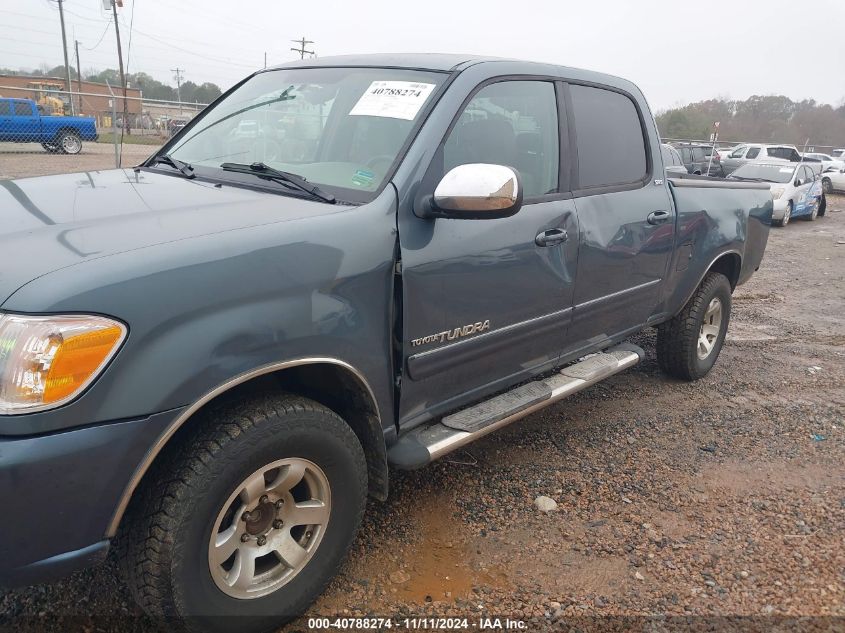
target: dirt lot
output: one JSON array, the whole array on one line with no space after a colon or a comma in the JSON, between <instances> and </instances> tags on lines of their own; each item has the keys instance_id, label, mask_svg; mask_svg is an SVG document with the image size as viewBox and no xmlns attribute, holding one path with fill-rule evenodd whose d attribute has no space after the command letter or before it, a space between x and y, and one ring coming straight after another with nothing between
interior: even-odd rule
<instances>
[{"instance_id":1,"label":"dirt lot","mask_svg":"<svg viewBox=\"0 0 845 633\"><path fill-rule=\"evenodd\" d=\"M654 357L654 333L650 330L633 339L649 353L646 362L416 473L393 472L391 497L385 505L372 501L351 559L308 615L420 615L508 616L525 621L527 630L594 629L701 630L842 630L845 626L845 224L845 197L829 196L827 217L773 229L761 271L737 291L727 343L715 368L705 379L690 385L660 375ZM58 583L6 592L0 599L0 625L17 630L33 624L52 630L153 630L156 624L140 616L111 562ZM543 515L532 503L539 494L555 499L558 510ZM288 631L307 630L306 618L289 625ZM42 156L38 160L63 160L68 157ZM0 174L11 169L3 156Z\"/></svg>"},{"instance_id":2,"label":"dirt lot","mask_svg":"<svg viewBox=\"0 0 845 633\"><path fill-rule=\"evenodd\" d=\"M101 143L83 143L81 154L73 155L51 154L44 150L37 144L0 143L0 179L9 178L21 178L30 176L103 170L115 168L114 145ZM136 165L155 151L156 146L124 144L122 165L126 167Z\"/></svg>"}]
</instances>

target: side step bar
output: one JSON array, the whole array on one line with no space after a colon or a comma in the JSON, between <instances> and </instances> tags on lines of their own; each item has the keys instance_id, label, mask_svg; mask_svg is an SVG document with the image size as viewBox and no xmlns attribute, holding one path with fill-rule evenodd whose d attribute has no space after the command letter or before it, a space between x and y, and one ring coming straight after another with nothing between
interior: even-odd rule
<instances>
[{"instance_id":1,"label":"side step bar","mask_svg":"<svg viewBox=\"0 0 845 633\"><path fill-rule=\"evenodd\" d=\"M624 343L605 351L591 356L564 368L550 378L525 384L510 391L445 417L441 421L414 429L402 436L388 451L388 461L395 467L402 469L416 469L511 423L634 365L644 358L644 351L635 345Z\"/></svg>"}]
</instances>

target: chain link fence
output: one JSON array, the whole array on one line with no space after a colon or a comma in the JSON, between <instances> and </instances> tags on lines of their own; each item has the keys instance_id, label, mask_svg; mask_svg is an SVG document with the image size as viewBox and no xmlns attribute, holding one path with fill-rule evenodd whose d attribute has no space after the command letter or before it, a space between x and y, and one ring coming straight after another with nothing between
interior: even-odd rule
<instances>
[{"instance_id":1,"label":"chain link fence","mask_svg":"<svg viewBox=\"0 0 845 633\"><path fill-rule=\"evenodd\" d=\"M128 96L124 98L119 87L105 86L102 92L50 91L0 84L0 179L99 170L136 165L151 154L205 108L207 104L157 100Z\"/></svg>"}]
</instances>

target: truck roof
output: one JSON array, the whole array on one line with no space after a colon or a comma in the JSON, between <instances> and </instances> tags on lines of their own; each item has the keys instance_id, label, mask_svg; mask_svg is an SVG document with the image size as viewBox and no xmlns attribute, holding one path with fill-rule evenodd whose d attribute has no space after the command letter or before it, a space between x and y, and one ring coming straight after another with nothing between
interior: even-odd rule
<instances>
[{"instance_id":1,"label":"truck roof","mask_svg":"<svg viewBox=\"0 0 845 633\"><path fill-rule=\"evenodd\" d=\"M620 77L604 73L547 63L509 58L464 54L426 53L377 53L330 56L293 61L271 67L258 72L263 72L287 68L332 67L387 67L425 70L443 72L457 71L476 64L491 62L507 62L524 66L529 70L535 70L539 74L561 74L570 75L573 79L580 78L593 80L619 86L630 87L635 86L629 81Z\"/></svg>"}]
</instances>

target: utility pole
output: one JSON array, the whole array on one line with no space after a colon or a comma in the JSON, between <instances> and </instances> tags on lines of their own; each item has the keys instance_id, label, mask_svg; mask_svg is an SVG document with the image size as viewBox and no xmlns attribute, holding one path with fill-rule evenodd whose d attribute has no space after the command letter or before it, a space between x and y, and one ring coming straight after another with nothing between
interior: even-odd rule
<instances>
[{"instance_id":1,"label":"utility pole","mask_svg":"<svg viewBox=\"0 0 845 633\"><path fill-rule=\"evenodd\" d=\"M77 70L78 86L78 92L81 94L78 94L78 113L82 114L83 110L82 97L82 87L81 68L79 52L79 44L78 40L75 40L75 49Z\"/></svg>"},{"instance_id":2,"label":"utility pole","mask_svg":"<svg viewBox=\"0 0 845 633\"><path fill-rule=\"evenodd\" d=\"M75 114L73 101L71 93L71 80L69 63L67 51L67 46L65 24L63 8L63 0L57 0L59 11L61 26L65 70L66 80L66 89L70 103L71 115Z\"/></svg>"},{"instance_id":3,"label":"utility pole","mask_svg":"<svg viewBox=\"0 0 845 633\"><path fill-rule=\"evenodd\" d=\"M177 83L177 99L179 103L180 117L183 113L183 108L181 96L181 90L182 76L185 70L178 67L174 69L170 69L175 73L175 79Z\"/></svg>"},{"instance_id":4,"label":"utility pole","mask_svg":"<svg viewBox=\"0 0 845 633\"><path fill-rule=\"evenodd\" d=\"M123 0L111 0L111 4L113 12L117 43L117 49L119 61L119 68L123 94L123 126L127 133L130 131L128 115L127 88L126 78L124 72L124 68L122 50L117 12L118 5L123 6Z\"/></svg>"},{"instance_id":5,"label":"utility pole","mask_svg":"<svg viewBox=\"0 0 845 633\"><path fill-rule=\"evenodd\" d=\"M306 44L314 44L314 41L306 40L304 36L299 40L291 40L291 41L300 45L300 47L294 48L289 49L300 54L301 59L304 59L306 53L314 55L314 51L306 50Z\"/></svg>"}]
</instances>

